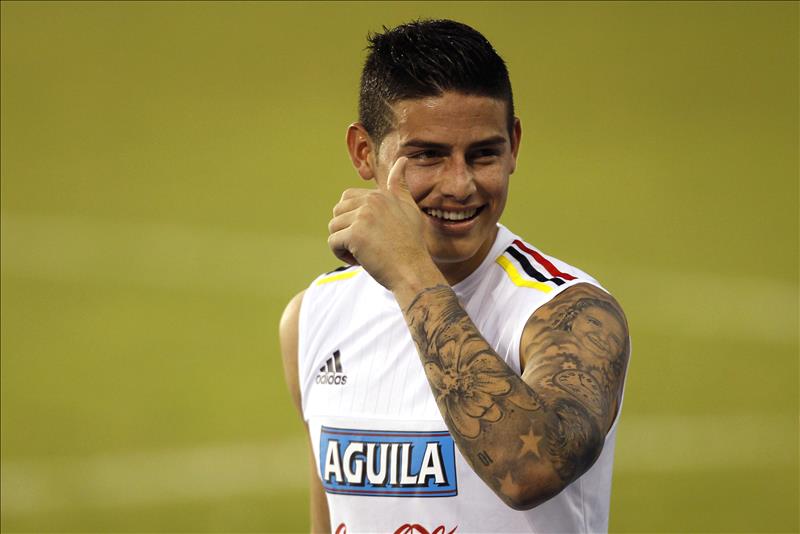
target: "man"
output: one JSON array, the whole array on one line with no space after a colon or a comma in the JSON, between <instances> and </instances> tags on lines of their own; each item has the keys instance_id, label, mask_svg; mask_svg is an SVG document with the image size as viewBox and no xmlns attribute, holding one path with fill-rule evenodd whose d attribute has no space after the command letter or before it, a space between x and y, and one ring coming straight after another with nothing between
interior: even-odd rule
<instances>
[{"instance_id":1,"label":"man","mask_svg":"<svg viewBox=\"0 0 800 534\"><path fill-rule=\"evenodd\" d=\"M350 265L320 276L288 305L281 322L281 341L289 389L307 425L312 446L311 509L313 531L434 533L469 532L591 532L607 530L614 438L630 347L625 317L616 301L587 274L545 255L498 223L506 202L509 178L515 169L521 136L506 66L482 34L460 23L443 20L413 22L374 36L362 75L359 118L347 131L347 149L359 175L377 187L346 190L333 211L328 242L335 255Z\"/></svg>"}]
</instances>

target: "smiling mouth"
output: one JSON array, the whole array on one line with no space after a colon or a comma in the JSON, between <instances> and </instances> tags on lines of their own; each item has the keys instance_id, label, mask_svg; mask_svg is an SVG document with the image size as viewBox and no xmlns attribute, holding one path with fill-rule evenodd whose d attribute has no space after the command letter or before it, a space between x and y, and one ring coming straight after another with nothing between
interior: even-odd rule
<instances>
[{"instance_id":1,"label":"smiling mouth","mask_svg":"<svg viewBox=\"0 0 800 534\"><path fill-rule=\"evenodd\" d=\"M453 224L465 222L475 219L480 214L484 208L484 206L479 206L481 207L462 210L446 210L426 208L422 210L425 214L443 224Z\"/></svg>"}]
</instances>

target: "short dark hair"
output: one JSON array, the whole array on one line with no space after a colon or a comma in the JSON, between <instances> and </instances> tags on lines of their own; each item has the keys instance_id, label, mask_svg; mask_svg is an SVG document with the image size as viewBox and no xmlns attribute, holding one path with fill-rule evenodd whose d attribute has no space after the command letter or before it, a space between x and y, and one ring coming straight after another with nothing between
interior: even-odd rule
<instances>
[{"instance_id":1,"label":"short dark hair","mask_svg":"<svg viewBox=\"0 0 800 534\"><path fill-rule=\"evenodd\" d=\"M513 96L506 64L483 35L469 26L455 21L438 19L413 21L390 29L384 26L383 33L371 33L367 36L369 53L362 71L359 104L359 119L374 142L379 145L394 126L394 116L390 106L400 100L439 96L446 91L454 91L468 95L489 96L506 102L509 136L513 138L514 118Z\"/></svg>"}]
</instances>

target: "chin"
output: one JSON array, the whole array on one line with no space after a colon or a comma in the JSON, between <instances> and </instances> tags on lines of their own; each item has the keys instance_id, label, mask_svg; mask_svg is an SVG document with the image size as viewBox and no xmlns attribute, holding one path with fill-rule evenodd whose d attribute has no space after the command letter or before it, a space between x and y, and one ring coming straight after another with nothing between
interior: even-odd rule
<instances>
[{"instance_id":1,"label":"chin","mask_svg":"<svg viewBox=\"0 0 800 534\"><path fill-rule=\"evenodd\" d=\"M444 246L440 243L433 247L429 247L432 257L437 264L454 264L467 262L475 258L476 254L480 252L482 243L468 241L463 243L451 242L448 246Z\"/></svg>"}]
</instances>

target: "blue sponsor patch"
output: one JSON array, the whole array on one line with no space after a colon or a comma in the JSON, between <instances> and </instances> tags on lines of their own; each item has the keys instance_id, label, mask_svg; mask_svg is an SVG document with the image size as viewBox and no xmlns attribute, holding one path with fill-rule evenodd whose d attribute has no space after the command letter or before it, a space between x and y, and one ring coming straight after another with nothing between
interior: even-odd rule
<instances>
[{"instance_id":1,"label":"blue sponsor patch","mask_svg":"<svg viewBox=\"0 0 800 534\"><path fill-rule=\"evenodd\" d=\"M371 496L418 497L448 497L457 495L454 442L448 431L415 432L341 429L322 426L320 438L320 474L325 490L330 493Z\"/></svg>"}]
</instances>

